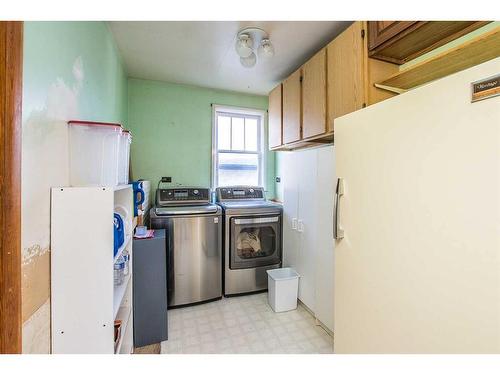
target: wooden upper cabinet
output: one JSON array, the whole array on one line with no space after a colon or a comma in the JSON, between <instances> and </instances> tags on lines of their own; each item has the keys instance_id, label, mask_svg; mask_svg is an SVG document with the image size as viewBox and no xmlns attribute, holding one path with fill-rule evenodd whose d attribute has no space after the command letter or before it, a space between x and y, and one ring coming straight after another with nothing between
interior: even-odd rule
<instances>
[{"instance_id":1,"label":"wooden upper cabinet","mask_svg":"<svg viewBox=\"0 0 500 375\"><path fill-rule=\"evenodd\" d=\"M282 85L280 84L272 90L269 95L269 105L268 120L269 148L272 148L280 146L283 144L282 139Z\"/></svg>"},{"instance_id":2,"label":"wooden upper cabinet","mask_svg":"<svg viewBox=\"0 0 500 375\"><path fill-rule=\"evenodd\" d=\"M327 46L327 65L328 79L327 83L328 99L328 118L327 127L328 131L333 130L333 120L338 117L357 110L366 105L365 98L365 77L364 60L365 56L364 49L363 27L364 23L360 21L354 23Z\"/></svg>"},{"instance_id":3,"label":"wooden upper cabinet","mask_svg":"<svg viewBox=\"0 0 500 375\"><path fill-rule=\"evenodd\" d=\"M283 83L283 142L285 144L301 140L301 69L299 69L288 77Z\"/></svg>"},{"instance_id":4,"label":"wooden upper cabinet","mask_svg":"<svg viewBox=\"0 0 500 375\"><path fill-rule=\"evenodd\" d=\"M369 56L378 59L398 64L402 64L460 37L488 23L488 21L368 21L368 42Z\"/></svg>"},{"instance_id":5,"label":"wooden upper cabinet","mask_svg":"<svg viewBox=\"0 0 500 375\"><path fill-rule=\"evenodd\" d=\"M375 48L379 46L383 43L396 36L413 25L417 23L417 21L368 21L368 47L370 51L374 50Z\"/></svg>"},{"instance_id":6,"label":"wooden upper cabinet","mask_svg":"<svg viewBox=\"0 0 500 375\"><path fill-rule=\"evenodd\" d=\"M302 137L307 138L319 135L326 132L326 118L327 114L326 91L326 49L323 49L303 65L302 72Z\"/></svg>"}]
</instances>

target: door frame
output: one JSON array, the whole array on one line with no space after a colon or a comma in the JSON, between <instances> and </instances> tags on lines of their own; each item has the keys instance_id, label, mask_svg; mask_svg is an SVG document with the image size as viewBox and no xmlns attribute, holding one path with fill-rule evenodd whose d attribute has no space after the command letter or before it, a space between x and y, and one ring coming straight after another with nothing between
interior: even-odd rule
<instances>
[{"instance_id":1,"label":"door frame","mask_svg":"<svg viewBox=\"0 0 500 375\"><path fill-rule=\"evenodd\" d=\"M0 353L8 353L13 354L22 352L22 312L21 289L21 147L22 121L21 117L22 103L23 32L23 22L9 21L0 23L0 193L0 228L1 232L0 237Z\"/></svg>"}]
</instances>

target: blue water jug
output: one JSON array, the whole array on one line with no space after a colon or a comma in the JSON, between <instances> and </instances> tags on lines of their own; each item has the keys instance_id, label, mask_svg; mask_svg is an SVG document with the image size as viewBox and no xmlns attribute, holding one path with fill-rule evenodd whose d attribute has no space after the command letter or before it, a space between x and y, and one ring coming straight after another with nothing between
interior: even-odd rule
<instances>
[{"instance_id":1,"label":"blue water jug","mask_svg":"<svg viewBox=\"0 0 500 375\"><path fill-rule=\"evenodd\" d=\"M114 214L114 255L115 257L117 253L119 248L123 245L125 238L124 227L124 223L122 218L119 214L115 213Z\"/></svg>"},{"instance_id":2,"label":"blue water jug","mask_svg":"<svg viewBox=\"0 0 500 375\"><path fill-rule=\"evenodd\" d=\"M143 189L142 181L135 181L133 182L132 183L133 187L134 203L134 216L138 216L138 205L140 205L144 203L145 197L145 193Z\"/></svg>"}]
</instances>

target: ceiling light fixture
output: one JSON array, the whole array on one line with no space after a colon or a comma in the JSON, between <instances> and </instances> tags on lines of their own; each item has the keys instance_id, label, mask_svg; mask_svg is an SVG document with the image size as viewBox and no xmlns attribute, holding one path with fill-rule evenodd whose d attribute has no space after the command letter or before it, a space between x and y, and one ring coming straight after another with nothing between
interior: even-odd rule
<instances>
[{"instance_id":1,"label":"ceiling light fixture","mask_svg":"<svg viewBox=\"0 0 500 375\"><path fill-rule=\"evenodd\" d=\"M240 57L245 58L249 57L253 52L253 41L249 34L243 33L242 33L238 35L238 39L236 45L236 51Z\"/></svg>"},{"instance_id":2,"label":"ceiling light fixture","mask_svg":"<svg viewBox=\"0 0 500 375\"><path fill-rule=\"evenodd\" d=\"M263 40L262 38L260 45L258 49L258 54L259 58L269 58L274 56L274 48L273 46L268 38L264 38Z\"/></svg>"},{"instance_id":3,"label":"ceiling light fixture","mask_svg":"<svg viewBox=\"0 0 500 375\"><path fill-rule=\"evenodd\" d=\"M265 60L274 56L274 48L267 33L262 29L253 27L249 27L239 31L237 37L235 48L237 53L240 57L240 62L243 67L250 68L256 65L257 59L257 55L260 60ZM257 42L258 48L254 51L254 42Z\"/></svg>"},{"instance_id":4,"label":"ceiling light fixture","mask_svg":"<svg viewBox=\"0 0 500 375\"><path fill-rule=\"evenodd\" d=\"M252 53L247 57L240 57L240 61L241 65L247 68L249 68L253 67L256 63L257 60L256 55L254 52L250 52Z\"/></svg>"}]
</instances>

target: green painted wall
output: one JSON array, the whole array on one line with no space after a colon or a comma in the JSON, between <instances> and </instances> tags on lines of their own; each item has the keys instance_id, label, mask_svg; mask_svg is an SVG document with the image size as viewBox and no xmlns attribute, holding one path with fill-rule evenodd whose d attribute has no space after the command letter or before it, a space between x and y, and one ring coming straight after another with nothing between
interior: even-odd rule
<instances>
[{"instance_id":1,"label":"green painted wall","mask_svg":"<svg viewBox=\"0 0 500 375\"><path fill-rule=\"evenodd\" d=\"M24 27L23 118L27 117L34 110L38 110L45 107L47 95L51 87L62 81L71 89L75 88L74 64L77 59L81 58L83 75L81 87L78 91L78 114L80 118L91 119L98 121L118 121L126 123L128 113L127 108L127 78L122 60L111 33L105 22L25 22Z\"/></svg>"},{"instance_id":2,"label":"green painted wall","mask_svg":"<svg viewBox=\"0 0 500 375\"><path fill-rule=\"evenodd\" d=\"M50 292L50 188L69 185L68 128L67 121L71 119L83 119L127 123L127 78L121 58L107 25L102 22L24 22L23 94L22 117L22 238L23 260L22 278L23 342L23 353L50 353L50 315L48 311Z\"/></svg>"},{"instance_id":3,"label":"green painted wall","mask_svg":"<svg viewBox=\"0 0 500 375\"><path fill-rule=\"evenodd\" d=\"M129 79L128 93L129 97L129 125L133 135L133 140L131 149L132 171L134 179L143 178L151 181L154 189L161 176L172 176L172 184L210 186L211 178L212 111L211 103L261 109L268 109L268 97L258 96L170 83L135 79ZM267 197L275 197L274 170L275 161L273 152L267 152Z\"/></svg>"}]
</instances>

